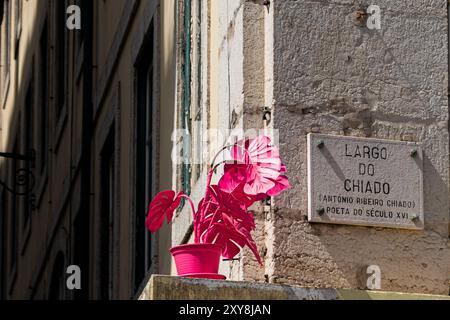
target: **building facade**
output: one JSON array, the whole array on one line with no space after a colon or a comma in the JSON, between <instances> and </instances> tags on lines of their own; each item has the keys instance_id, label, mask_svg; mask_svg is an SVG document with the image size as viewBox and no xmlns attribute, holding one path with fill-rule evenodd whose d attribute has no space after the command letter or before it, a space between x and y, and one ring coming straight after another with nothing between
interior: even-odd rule
<instances>
[{"instance_id":1,"label":"building facade","mask_svg":"<svg viewBox=\"0 0 450 320\"><path fill-rule=\"evenodd\" d=\"M156 189L171 187L171 166L159 165L170 163L166 150L171 142L170 135L174 111L168 108L175 104L170 98L175 87L173 62L171 57L175 45L171 42L174 20L165 12L173 12L173 3L154 1L12 1L2 1L2 13L1 152L32 156L29 161L6 158L1 159L2 202L2 269L1 276L2 298L9 299L127 299L134 298L150 273L167 273L171 270L158 255L158 242L164 247L164 236L151 239L145 228L147 202ZM81 290L68 290L66 286L67 268L73 264L81 268ZM66 25L68 19L76 13L71 5L79 6L81 14L81 29L70 30ZM162 17L170 22L165 28ZM21 176L25 182L23 188L19 182ZM166 109L160 111L160 105L167 105Z\"/></svg>"},{"instance_id":2,"label":"building facade","mask_svg":"<svg viewBox=\"0 0 450 320\"><path fill-rule=\"evenodd\" d=\"M381 290L448 295L450 273L448 183L448 6L447 1L408 3L401 1L360 2L356 1L328 1L318 2L274 0L264 6L261 1L202 1L199 13L194 0L191 4L191 29L201 51L200 103L209 115L207 127L211 129L207 147L206 158L240 132L253 134L265 130L275 135L290 176L292 188L282 196L254 209L257 222L256 239L265 263L263 268L258 267L251 254L244 250L238 261L224 262L222 272L232 279L314 287L363 289L367 287L367 267L377 266L381 272ZM344 225L316 224L308 221L308 165L307 136L312 133L422 143L423 149L423 183L424 230L418 231ZM172 229L172 246L186 240L186 230L191 218L187 208L177 216ZM202 195L205 170L198 182L191 181L190 190L196 200ZM378 23L368 9L370 5L378 6ZM399 171L399 178L410 173ZM181 59L177 69L184 67ZM196 37L196 23L200 34ZM197 89L193 85L192 98Z\"/></svg>"},{"instance_id":3,"label":"building facade","mask_svg":"<svg viewBox=\"0 0 450 320\"><path fill-rule=\"evenodd\" d=\"M10 155L0 159L1 239L1 294L3 299L137 299L152 274L176 274L168 248L192 240L191 211L185 206L178 211L172 224L152 237L145 229L146 208L153 195L164 189L184 190L198 202L205 188L207 166L226 141L245 134L268 132L275 135L293 187L279 198L254 206L257 228L254 235L265 264L261 269L246 249L233 261L222 261L221 272L234 281L266 282L307 287L365 289L367 266L376 265L381 269L383 291L446 294L450 293L448 83L448 1L418 1L413 4L397 1L324 1L320 2L272 0L264 5L262 1L168 0L61 1L57 0L18 1L4 0L1 6L0 151ZM308 194L307 134L317 133L423 143L424 150L423 185L425 229L420 231L314 224L307 220ZM82 290L67 290L67 267L73 265L81 268ZM368 28L366 10L371 3L381 8L381 29ZM68 30L66 20L77 11L67 11L72 4L80 8L82 29Z\"/></svg>"}]
</instances>

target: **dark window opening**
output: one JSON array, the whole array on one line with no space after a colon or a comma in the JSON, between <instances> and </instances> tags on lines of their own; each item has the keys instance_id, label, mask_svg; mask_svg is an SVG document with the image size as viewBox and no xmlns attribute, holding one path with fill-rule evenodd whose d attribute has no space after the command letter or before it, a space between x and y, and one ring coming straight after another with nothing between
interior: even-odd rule
<instances>
[{"instance_id":1,"label":"dark window opening","mask_svg":"<svg viewBox=\"0 0 450 320\"><path fill-rule=\"evenodd\" d=\"M10 262L9 266L10 270L10 273L13 277L12 272L14 272L17 265L18 253L18 219L17 214L19 207L19 196L13 196L12 207L10 213L10 222L9 231L10 237L9 241L10 249ZM16 161L13 160L11 163L11 176L10 181L14 181L13 186L14 191L17 191L18 189L16 182L15 175L18 168ZM18 136L15 143L13 150L14 153L19 153L19 145L20 137Z\"/></svg>"},{"instance_id":2,"label":"dark window opening","mask_svg":"<svg viewBox=\"0 0 450 320\"><path fill-rule=\"evenodd\" d=\"M5 34L5 41L4 62L4 81L6 80L9 74L10 68L11 43L11 22L10 11L11 9L10 0L5 0L4 3L4 12Z\"/></svg>"},{"instance_id":3,"label":"dark window opening","mask_svg":"<svg viewBox=\"0 0 450 320\"><path fill-rule=\"evenodd\" d=\"M6 286L6 269L7 271L6 262L6 248L5 243L6 239L2 236L0 239L0 251L1 249L0 256L0 299L3 300L6 298L5 288ZM0 194L0 230L2 235L8 234L6 229L7 223L6 223L8 203L7 195L4 189Z\"/></svg>"},{"instance_id":4,"label":"dark window opening","mask_svg":"<svg viewBox=\"0 0 450 320\"><path fill-rule=\"evenodd\" d=\"M47 151L48 153L48 28L47 23L45 23L41 37L40 42L40 85L40 101L39 124L39 137L38 166L39 172L42 174L45 169L47 161L48 156Z\"/></svg>"},{"instance_id":5,"label":"dark window opening","mask_svg":"<svg viewBox=\"0 0 450 320\"><path fill-rule=\"evenodd\" d=\"M33 78L32 78L28 87L25 100L25 120L24 133L25 137L24 150L24 154L31 154L31 152L34 147L34 138L35 134L34 129L34 82ZM24 197L23 208L23 216L22 227L24 228L28 226L31 217L32 205L32 200L30 195L31 194L27 192ZM35 168L32 168L30 162L26 162L25 166L25 170L30 171ZM29 176L28 174L25 176L27 181L25 181L26 185L24 189L29 190Z\"/></svg>"},{"instance_id":6,"label":"dark window opening","mask_svg":"<svg viewBox=\"0 0 450 320\"><path fill-rule=\"evenodd\" d=\"M89 242L87 234L90 228L89 219L88 215L78 212L76 219L74 223L74 250L73 257L74 265L79 266L82 272L81 283L81 290L75 290L74 295L74 300L88 300L89 296L89 260Z\"/></svg>"},{"instance_id":7,"label":"dark window opening","mask_svg":"<svg viewBox=\"0 0 450 320\"><path fill-rule=\"evenodd\" d=\"M22 0L15 0L15 29L16 27L15 34L15 42L16 40L15 49L15 56L17 59L18 53L19 41L21 36L22 28Z\"/></svg>"},{"instance_id":8,"label":"dark window opening","mask_svg":"<svg viewBox=\"0 0 450 320\"><path fill-rule=\"evenodd\" d=\"M136 172L135 227L135 255L134 286L136 292L148 275L152 263L151 234L146 230L145 223L148 204L154 192L153 184L154 180L153 133L153 56L153 28L150 28L149 33L144 41L145 45L141 52L136 65L136 88L137 94L136 117Z\"/></svg>"},{"instance_id":9,"label":"dark window opening","mask_svg":"<svg viewBox=\"0 0 450 320\"><path fill-rule=\"evenodd\" d=\"M66 56L67 39L66 14L66 0L57 0L53 1L56 7L55 12L55 51L55 97L56 115L58 119L60 117L65 104L66 88L67 57Z\"/></svg>"},{"instance_id":10,"label":"dark window opening","mask_svg":"<svg viewBox=\"0 0 450 320\"><path fill-rule=\"evenodd\" d=\"M82 27L80 30L76 30L75 34L74 32L75 42L75 51L76 55L78 55L82 46L84 38L84 30ZM84 12L85 4L85 0L76 0L75 3L80 9L82 14Z\"/></svg>"},{"instance_id":11,"label":"dark window opening","mask_svg":"<svg viewBox=\"0 0 450 320\"><path fill-rule=\"evenodd\" d=\"M113 221L115 207L114 203L115 199L115 139L115 129L111 129L102 151L101 156L101 219L100 226L101 230L100 235L100 296L101 300L108 300L112 298L111 294L112 290L112 271L113 243L114 219Z\"/></svg>"},{"instance_id":12,"label":"dark window opening","mask_svg":"<svg viewBox=\"0 0 450 320\"><path fill-rule=\"evenodd\" d=\"M49 300L53 301L60 300L64 300L65 284L64 277L65 273L64 266L64 254L61 252L59 252L56 257L55 261L51 275L51 278L49 290Z\"/></svg>"}]
</instances>

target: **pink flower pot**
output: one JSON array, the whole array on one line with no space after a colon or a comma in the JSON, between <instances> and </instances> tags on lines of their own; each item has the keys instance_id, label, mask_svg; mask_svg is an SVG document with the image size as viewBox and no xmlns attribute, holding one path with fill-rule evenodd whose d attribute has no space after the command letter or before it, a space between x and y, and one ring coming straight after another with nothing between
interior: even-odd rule
<instances>
[{"instance_id":1,"label":"pink flower pot","mask_svg":"<svg viewBox=\"0 0 450 320\"><path fill-rule=\"evenodd\" d=\"M175 261L178 275L184 277L214 279L224 279L225 277L218 275L222 247L214 244L190 244L173 247L170 251Z\"/></svg>"}]
</instances>

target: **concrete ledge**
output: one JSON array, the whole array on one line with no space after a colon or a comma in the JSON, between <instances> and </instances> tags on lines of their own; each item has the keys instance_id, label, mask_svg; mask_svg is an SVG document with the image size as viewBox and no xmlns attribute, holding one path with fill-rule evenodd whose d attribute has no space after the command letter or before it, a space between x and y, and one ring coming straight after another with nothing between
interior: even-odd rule
<instances>
[{"instance_id":1,"label":"concrete ledge","mask_svg":"<svg viewBox=\"0 0 450 320\"><path fill-rule=\"evenodd\" d=\"M140 300L450 300L450 296L440 296L416 294L351 290L335 289L320 289L304 288L273 284L207 280L165 276L152 276L147 286L142 293Z\"/></svg>"}]
</instances>

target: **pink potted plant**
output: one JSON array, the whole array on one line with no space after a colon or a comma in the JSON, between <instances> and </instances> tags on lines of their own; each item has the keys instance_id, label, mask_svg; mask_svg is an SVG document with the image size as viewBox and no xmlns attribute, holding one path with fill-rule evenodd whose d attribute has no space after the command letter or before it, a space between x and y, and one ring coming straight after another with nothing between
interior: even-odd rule
<instances>
[{"instance_id":1,"label":"pink potted plant","mask_svg":"<svg viewBox=\"0 0 450 320\"><path fill-rule=\"evenodd\" d=\"M225 279L218 273L221 255L226 259L233 259L247 245L250 249L261 266L262 262L255 242L252 237L252 233L255 229L255 219L249 209L255 202L264 200L268 197L274 197L290 187L286 172L286 168L282 163L278 149L271 144L270 138L263 136L259 136L254 139L247 139L225 147L217 154L209 170L204 198L199 202L197 211L192 200L182 192L177 194L173 191L163 191L156 196L150 205L146 225L153 234L162 226L165 217L170 224L175 211L180 205L182 198L186 199L191 206L194 223L194 243L175 247L171 249L179 276L216 279ZM224 167L223 174L216 186L211 184L213 176L220 166ZM218 156L228 149L231 159L216 164Z\"/></svg>"}]
</instances>

